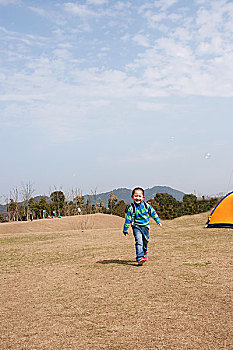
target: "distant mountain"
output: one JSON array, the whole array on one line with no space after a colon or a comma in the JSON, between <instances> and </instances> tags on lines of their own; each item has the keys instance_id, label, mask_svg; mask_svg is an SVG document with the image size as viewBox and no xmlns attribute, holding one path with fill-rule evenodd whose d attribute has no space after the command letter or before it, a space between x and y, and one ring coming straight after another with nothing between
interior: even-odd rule
<instances>
[{"instance_id":1,"label":"distant mountain","mask_svg":"<svg viewBox=\"0 0 233 350\"><path fill-rule=\"evenodd\" d=\"M157 193L167 193L173 196L173 197L179 201L182 201L185 194L184 192L177 190L167 186L154 186L154 187L146 189L145 192L145 199L148 200L154 198Z\"/></svg>"},{"instance_id":2,"label":"distant mountain","mask_svg":"<svg viewBox=\"0 0 233 350\"><path fill-rule=\"evenodd\" d=\"M167 193L171 195L179 201L182 201L183 197L185 193L167 186L154 186L154 187L146 189L145 190L145 200L148 200L154 198L157 193ZM108 205L108 201L110 193L114 192L113 193L118 199L118 201L122 200L127 204L131 202L132 201L131 196L132 191L131 189L123 188L119 188L108 192L97 194L97 199L103 201L105 207L109 206ZM93 198L93 196L91 195L84 195L85 201L89 198Z\"/></svg>"}]
</instances>

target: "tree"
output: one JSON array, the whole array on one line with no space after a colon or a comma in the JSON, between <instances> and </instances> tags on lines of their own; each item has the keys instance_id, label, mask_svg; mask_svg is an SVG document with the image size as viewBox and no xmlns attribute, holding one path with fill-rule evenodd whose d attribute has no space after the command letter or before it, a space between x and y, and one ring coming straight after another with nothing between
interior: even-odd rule
<instances>
[{"instance_id":1,"label":"tree","mask_svg":"<svg viewBox=\"0 0 233 350\"><path fill-rule=\"evenodd\" d=\"M125 217L125 213L126 205L124 201L123 200L119 200L121 201L117 202L113 210L113 214L124 218Z\"/></svg>"},{"instance_id":2,"label":"tree","mask_svg":"<svg viewBox=\"0 0 233 350\"><path fill-rule=\"evenodd\" d=\"M13 221L11 220L15 221L15 218L17 210L17 203L11 198L10 197L10 202L8 204L8 215L9 221Z\"/></svg>"},{"instance_id":3,"label":"tree","mask_svg":"<svg viewBox=\"0 0 233 350\"><path fill-rule=\"evenodd\" d=\"M22 191L21 191L24 203L25 213L26 220L28 221L29 217L29 202L32 197L32 195L34 192L35 191L32 184L29 182L25 184L22 184Z\"/></svg>"},{"instance_id":4,"label":"tree","mask_svg":"<svg viewBox=\"0 0 233 350\"><path fill-rule=\"evenodd\" d=\"M87 198L85 206L84 205L85 214L92 214L93 210L93 206L94 206L92 202L92 198L93 199L91 195L87 195Z\"/></svg>"},{"instance_id":5,"label":"tree","mask_svg":"<svg viewBox=\"0 0 233 350\"><path fill-rule=\"evenodd\" d=\"M197 198L194 194L185 194L183 198L182 206L183 210L182 211L184 215L190 215L195 214L200 212L199 209Z\"/></svg>"},{"instance_id":6,"label":"tree","mask_svg":"<svg viewBox=\"0 0 233 350\"><path fill-rule=\"evenodd\" d=\"M50 198L52 202L52 210L55 211L58 216L60 216L63 212L65 201L65 196L63 192L59 190L60 191L55 191L50 194Z\"/></svg>"},{"instance_id":7,"label":"tree","mask_svg":"<svg viewBox=\"0 0 233 350\"><path fill-rule=\"evenodd\" d=\"M92 197L94 201L93 211L95 212L99 212L100 210L100 201L98 197L97 199L97 190L96 187L94 191L91 190Z\"/></svg>"},{"instance_id":8,"label":"tree","mask_svg":"<svg viewBox=\"0 0 233 350\"><path fill-rule=\"evenodd\" d=\"M207 211L214 207L218 200L216 198L212 198L207 200L203 197L200 201L194 194L188 194L184 195L182 203L178 201L173 197L166 193L157 193L155 197L151 200L149 202L154 208L158 214L162 219L172 219L179 216L186 215L191 215Z\"/></svg>"},{"instance_id":9,"label":"tree","mask_svg":"<svg viewBox=\"0 0 233 350\"><path fill-rule=\"evenodd\" d=\"M119 198L112 193L114 192L111 192L109 196L108 205L108 206L110 210L111 215L113 212L113 210L115 206L118 199Z\"/></svg>"},{"instance_id":10,"label":"tree","mask_svg":"<svg viewBox=\"0 0 233 350\"><path fill-rule=\"evenodd\" d=\"M78 212L78 208L80 208L82 210L84 207L85 206L84 201L84 196L80 195L77 195L73 200L75 204L76 211L76 215Z\"/></svg>"},{"instance_id":11,"label":"tree","mask_svg":"<svg viewBox=\"0 0 233 350\"><path fill-rule=\"evenodd\" d=\"M64 203L63 212L64 215L69 216L74 215L74 210L73 195L73 191L72 189L70 193L70 191L66 192L65 197L66 199Z\"/></svg>"},{"instance_id":12,"label":"tree","mask_svg":"<svg viewBox=\"0 0 233 350\"><path fill-rule=\"evenodd\" d=\"M25 209L24 205L19 205L18 210L19 220L22 221L26 220Z\"/></svg>"},{"instance_id":13,"label":"tree","mask_svg":"<svg viewBox=\"0 0 233 350\"><path fill-rule=\"evenodd\" d=\"M18 206L19 196L19 192L17 187L15 187L10 193L10 198L11 198L10 200L12 201L11 206L14 201L14 203L13 208L10 210L13 210L13 215L12 219L15 221L18 221L19 217L18 212Z\"/></svg>"},{"instance_id":14,"label":"tree","mask_svg":"<svg viewBox=\"0 0 233 350\"><path fill-rule=\"evenodd\" d=\"M199 208L199 212L206 212L214 208L217 203L218 203L219 199L220 198L213 198L205 199L204 195L203 197L202 195L202 199L198 201Z\"/></svg>"},{"instance_id":15,"label":"tree","mask_svg":"<svg viewBox=\"0 0 233 350\"><path fill-rule=\"evenodd\" d=\"M49 211L49 205L45 196L43 197L42 197L37 201L30 202L30 209L34 211L36 219L37 218L44 218L44 213L48 213Z\"/></svg>"},{"instance_id":16,"label":"tree","mask_svg":"<svg viewBox=\"0 0 233 350\"><path fill-rule=\"evenodd\" d=\"M154 208L158 214L161 219L172 219L176 217L181 216L181 206L180 202L176 200L173 196L167 193L157 193L154 199L150 200L149 202Z\"/></svg>"},{"instance_id":17,"label":"tree","mask_svg":"<svg viewBox=\"0 0 233 350\"><path fill-rule=\"evenodd\" d=\"M106 213L107 211L104 205L104 203L102 199L100 202L100 212L102 213Z\"/></svg>"}]
</instances>

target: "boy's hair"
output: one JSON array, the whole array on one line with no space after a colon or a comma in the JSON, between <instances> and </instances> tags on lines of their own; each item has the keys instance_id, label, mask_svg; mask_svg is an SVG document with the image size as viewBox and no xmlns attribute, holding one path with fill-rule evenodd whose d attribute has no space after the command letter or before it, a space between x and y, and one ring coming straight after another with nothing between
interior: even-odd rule
<instances>
[{"instance_id":1,"label":"boy's hair","mask_svg":"<svg viewBox=\"0 0 233 350\"><path fill-rule=\"evenodd\" d=\"M142 187L137 187L135 188L134 188L132 192L132 197L137 189L138 190L142 191L144 197L144 189L140 188Z\"/></svg>"}]
</instances>

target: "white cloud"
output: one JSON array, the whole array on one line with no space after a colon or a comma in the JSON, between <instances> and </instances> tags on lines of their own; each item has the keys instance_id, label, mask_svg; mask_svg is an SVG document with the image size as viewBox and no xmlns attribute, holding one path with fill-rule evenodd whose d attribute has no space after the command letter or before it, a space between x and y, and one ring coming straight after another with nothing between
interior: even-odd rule
<instances>
[{"instance_id":1,"label":"white cloud","mask_svg":"<svg viewBox=\"0 0 233 350\"><path fill-rule=\"evenodd\" d=\"M148 36L146 36L142 34L136 34L133 38L133 39L137 44L145 47L149 47L150 45L149 41L147 37Z\"/></svg>"},{"instance_id":2,"label":"white cloud","mask_svg":"<svg viewBox=\"0 0 233 350\"><path fill-rule=\"evenodd\" d=\"M143 16L146 20L149 26L153 28L158 28L159 31L164 32L168 31L169 27L164 24L163 22L170 20L175 22L181 19L183 19L182 18L181 14L177 13L168 13L168 9L177 3L177 0L157 0L152 4L145 4L139 8L139 13L143 15Z\"/></svg>"},{"instance_id":3,"label":"white cloud","mask_svg":"<svg viewBox=\"0 0 233 350\"><path fill-rule=\"evenodd\" d=\"M28 7L30 10L40 16L45 17L49 17L49 15L47 11L41 8L33 7L29 6L31 7Z\"/></svg>"},{"instance_id":4,"label":"white cloud","mask_svg":"<svg viewBox=\"0 0 233 350\"><path fill-rule=\"evenodd\" d=\"M208 55L208 56L212 55L216 56L224 54L224 43L221 37L219 36L220 37L215 37L213 38L209 41L203 41L198 45L197 50L198 54L202 56L204 55Z\"/></svg>"},{"instance_id":5,"label":"white cloud","mask_svg":"<svg viewBox=\"0 0 233 350\"><path fill-rule=\"evenodd\" d=\"M144 16L147 20L150 27L154 28L158 27L159 24L160 26L160 22L167 18L166 14L163 12L154 14L150 11L147 11ZM163 26L167 29L168 31L168 27L167 26ZM157 28L160 30L161 30L161 27Z\"/></svg>"},{"instance_id":6,"label":"white cloud","mask_svg":"<svg viewBox=\"0 0 233 350\"><path fill-rule=\"evenodd\" d=\"M136 105L139 110L148 111L160 111L166 109L166 104L157 103L153 103L144 101L141 101L136 104L138 105Z\"/></svg>"},{"instance_id":7,"label":"white cloud","mask_svg":"<svg viewBox=\"0 0 233 350\"><path fill-rule=\"evenodd\" d=\"M46 96L44 95L37 95L31 94L33 95L25 94L26 95L20 94L7 94L0 96L0 101L10 101L19 102L23 102L27 103L28 101L39 100L46 100Z\"/></svg>"},{"instance_id":8,"label":"white cloud","mask_svg":"<svg viewBox=\"0 0 233 350\"><path fill-rule=\"evenodd\" d=\"M21 0L0 0L0 5L5 5L3 6L14 4L20 4L21 2Z\"/></svg>"},{"instance_id":9,"label":"white cloud","mask_svg":"<svg viewBox=\"0 0 233 350\"><path fill-rule=\"evenodd\" d=\"M140 31L134 35L128 31L121 39L127 40L127 46L130 38L141 46L135 59L125 67L115 69L84 66L89 60L84 57L77 60L73 51L75 42L69 41L69 37L64 33L69 28L56 27L56 42L54 43L52 38L47 38L10 32L6 28L1 28L6 35L8 40L22 41L24 45L34 47L41 45L50 50L50 55L42 55L35 58L29 55L24 58L24 67L19 69L17 74L2 70L2 74L5 78L3 82L6 95L0 99L4 100L25 101L31 102L36 100L43 105L44 101L55 105L57 100L66 106L70 104L75 107L79 101L89 101L90 107L96 100L103 101L137 98L137 108L141 110L154 111L164 108L163 104L151 103L147 99L151 97L168 96L173 95L232 96L233 86L232 49L231 34L223 32L219 26L220 20L229 8L225 1L220 14L213 14L214 19L210 24L207 20L207 15L204 9L200 10L196 22L187 17L184 23L184 27L177 25L169 34L163 34L151 45L149 39L153 34L144 28L143 35ZM65 4L66 11L83 16L92 16L94 12L86 5L79 5L70 2ZM92 54L98 57L103 58L111 54L111 42L104 42L105 46ZM12 47L12 59L19 61L23 59L22 52L27 50L26 46L18 50ZM210 33L213 29L216 36L207 42L206 35L200 33ZM70 26L69 32L77 36L79 32L77 28ZM164 3L163 9L171 8L174 1ZM41 14L45 14L45 9L30 8ZM93 0L91 4L104 3L101 1ZM160 11L158 19L164 17L164 13ZM147 12L147 16L153 18L154 14ZM208 10L213 13L217 5ZM156 2L156 6L162 6L162 2ZM105 108L100 104L98 108ZM230 22L230 17L225 23ZM207 25L207 30L202 28ZM118 6L123 3L117 2ZM151 5L144 8L151 8ZM196 32L198 28L202 29Z\"/></svg>"},{"instance_id":10,"label":"white cloud","mask_svg":"<svg viewBox=\"0 0 233 350\"><path fill-rule=\"evenodd\" d=\"M229 33L225 28L232 28L233 14L233 3L229 3L224 0L214 1L209 4L209 6L201 7L197 12L196 23L200 39L202 40L211 39L217 35L218 37L220 33L226 37L232 36L232 32Z\"/></svg>"},{"instance_id":11,"label":"white cloud","mask_svg":"<svg viewBox=\"0 0 233 350\"><path fill-rule=\"evenodd\" d=\"M116 1L113 6L114 8L115 9L119 11L125 10L130 8L132 6L130 1Z\"/></svg>"},{"instance_id":12,"label":"white cloud","mask_svg":"<svg viewBox=\"0 0 233 350\"><path fill-rule=\"evenodd\" d=\"M155 0L154 5L154 6L159 8L163 11L165 11L171 7L179 1L177 0Z\"/></svg>"},{"instance_id":13,"label":"white cloud","mask_svg":"<svg viewBox=\"0 0 233 350\"><path fill-rule=\"evenodd\" d=\"M87 2L88 4L99 5L107 4L108 2L108 0L87 0Z\"/></svg>"},{"instance_id":14,"label":"white cloud","mask_svg":"<svg viewBox=\"0 0 233 350\"><path fill-rule=\"evenodd\" d=\"M59 48L55 49L52 51L54 56L58 58L59 59L65 60L69 60L71 58L71 54L70 51L65 48Z\"/></svg>"},{"instance_id":15,"label":"white cloud","mask_svg":"<svg viewBox=\"0 0 233 350\"><path fill-rule=\"evenodd\" d=\"M178 28L174 30L171 36L178 39L179 41L184 43L185 44L186 42L190 42L192 39L192 33L187 28L183 27L184 28L179 27Z\"/></svg>"},{"instance_id":16,"label":"white cloud","mask_svg":"<svg viewBox=\"0 0 233 350\"><path fill-rule=\"evenodd\" d=\"M183 19L179 25L179 18L175 12L168 16L163 11L154 14L151 8L143 13L146 18L149 26L156 27L166 16L168 24L169 18L178 20L175 25L164 27L163 34L155 41L154 45L140 53L134 61L127 65L127 68L136 74L143 71L143 80L145 84L153 89L160 90L167 94L214 96L233 96L232 62L233 42L233 30L228 28L233 28L232 24L233 20L233 4L223 1L204 2L204 6L199 9L196 17L190 14ZM159 7L165 5L164 10L176 3L172 1L158 1L154 4ZM186 8L183 12L187 12Z\"/></svg>"},{"instance_id":17,"label":"white cloud","mask_svg":"<svg viewBox=\"0 0 233 350\"><path fill-rule=\"evenodd\" d=\"M90 9L87 5L79 5L75 3L72 3L68 2L64 4L64 9L69 13L76 16L76 15L82 17L96 17L97 15L97 13L95 11L91 10Z\"/></svg>"},{"instance_id":18,"label":"white cloud","mask_svg":"<svg viewBox=\"0 0 233 350\"><path fill-rule=\"evenodd\" d=\"M129 41L130 39L131 38L129 33L127 33L125 34L121 37L122 42L123 41Z\"/></svg>"}]
</instances>

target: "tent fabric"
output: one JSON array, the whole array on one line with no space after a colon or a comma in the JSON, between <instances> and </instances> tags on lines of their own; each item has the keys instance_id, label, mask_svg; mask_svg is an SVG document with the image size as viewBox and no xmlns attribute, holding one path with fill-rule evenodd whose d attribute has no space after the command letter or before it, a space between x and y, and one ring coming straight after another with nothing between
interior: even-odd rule
<instances>
[{"instance_id":1,"label":"tent fabric","mask_svg":"<svg viewBox=\"0 0 233 350\"><path fill-rule=\"evenodd\" d=\"M207 224L207 227L218 227L233 228L233 191L232 191L222 198L212 211Z\"/></svg>"}]
</instances>

